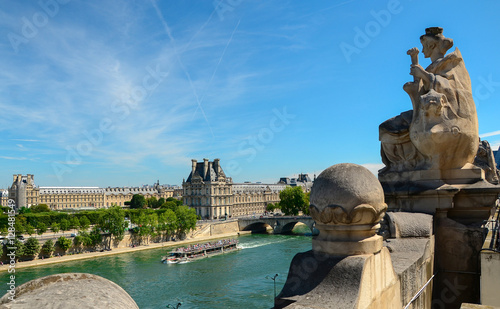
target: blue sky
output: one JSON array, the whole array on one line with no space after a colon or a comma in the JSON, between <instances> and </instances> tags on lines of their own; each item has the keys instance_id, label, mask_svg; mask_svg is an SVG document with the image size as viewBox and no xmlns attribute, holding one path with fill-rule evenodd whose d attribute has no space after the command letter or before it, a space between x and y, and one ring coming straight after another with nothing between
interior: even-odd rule
<instances>
[{"instance_id":1,"label":"blue sky","mask_svg":"<svg viewBox=\"0 0 500 309\"><path fill-rule=\"evenodd\" d=\"M11 185L13 173L35 174L35 182L42 186L136 186L156 182L178 184L190 173L191 159L220 158L224 170L235 182L252 181L275 182L281 177L306 172L312 175L336 163L351 162L364 165L375 171L381 167L378 124L412 107L402 85L413 78L409 75L410 58L405 52L412 47L421 48L419 38L427 27L439 25L461 51L471 78L479 119L479 131L497 149L500 144L499 104L500 100L500 42L499 1L443 1L257 1L235 0L197 1L76 1L60 0L28 1L0 0L0 137L0 188ZM425 67L430 63L421 53L419 61Z\"/></svg>"}]
</instances>

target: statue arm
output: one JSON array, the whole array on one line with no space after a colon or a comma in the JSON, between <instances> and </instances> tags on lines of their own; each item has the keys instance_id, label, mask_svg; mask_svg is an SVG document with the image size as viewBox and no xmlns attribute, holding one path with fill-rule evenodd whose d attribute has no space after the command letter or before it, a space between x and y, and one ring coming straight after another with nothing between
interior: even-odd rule
<instances>
[{"instance_id":1,"label":"statue arm","mask_svg":"<svg viewBox=\"0 0 500 309\"><path fill-rule=\"evenodd\" d=\"M420 79L423 83L424 89L429 90L434 82L435 80L435 75L432 73L426 71L423 67L418 64L413 64L415 65L411 65L410 75L412 75L416 78Z\"/></svg>"}]
</instances>

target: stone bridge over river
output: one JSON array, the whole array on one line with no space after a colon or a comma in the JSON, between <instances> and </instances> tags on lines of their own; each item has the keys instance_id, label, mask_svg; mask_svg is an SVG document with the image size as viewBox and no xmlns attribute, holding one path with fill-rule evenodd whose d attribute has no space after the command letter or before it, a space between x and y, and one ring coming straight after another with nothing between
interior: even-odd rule
<instances>
[{"instance_id":1,"label":"stone bridge over river","mask_svg":"<svg viewBox=\"0 0 500 309\"><path fill-rule=\"evenodd\" d=\"M283 234L290 233L296 224L300 222L308 226L312 233L314 231L315 221L309 216L266 216L258 218L250 217L242 218L238 218L239 231L248 231L261 232L266 230L270 226L273 230L275 234Z\"/></svg>"}]
</instances>

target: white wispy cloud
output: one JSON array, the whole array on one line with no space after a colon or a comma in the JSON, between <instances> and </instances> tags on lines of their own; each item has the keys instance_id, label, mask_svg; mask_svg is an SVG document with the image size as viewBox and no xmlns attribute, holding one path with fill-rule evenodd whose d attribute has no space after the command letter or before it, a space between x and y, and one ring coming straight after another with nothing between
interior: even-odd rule
<instances>
[{"instance_id":1,"label":"white wispy cloud","mask_svg":"<svg viewBox=\"0 0 500 309\"><path fill-rule=\"evenodd\" d=\"M499 131L495 131L487 133L480 134L479 136L480 138L484 138L492 136L500 135L500 129Z\"/></svg>"}]
</instances>

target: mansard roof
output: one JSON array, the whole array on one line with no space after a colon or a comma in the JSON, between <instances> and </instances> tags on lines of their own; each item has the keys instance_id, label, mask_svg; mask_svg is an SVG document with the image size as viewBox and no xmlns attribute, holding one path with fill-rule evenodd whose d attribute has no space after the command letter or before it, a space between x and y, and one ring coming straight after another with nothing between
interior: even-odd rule
<instances>
[{"instance_id":1,"label":"mansard roof","mask_svg":"<svg viewBox=\"0 0 500 309\"><path fill-rule=\"evenodd\" d=\"M207 172L204 176L205 162L197 162L194 172L194 174L192 170L187 179L186 182L192 182L192 179L198 178L205 182L222 181L226 180L226 176L219 164L218 168L213 162L207 162Z\"/></svg>"}]
</instances>

